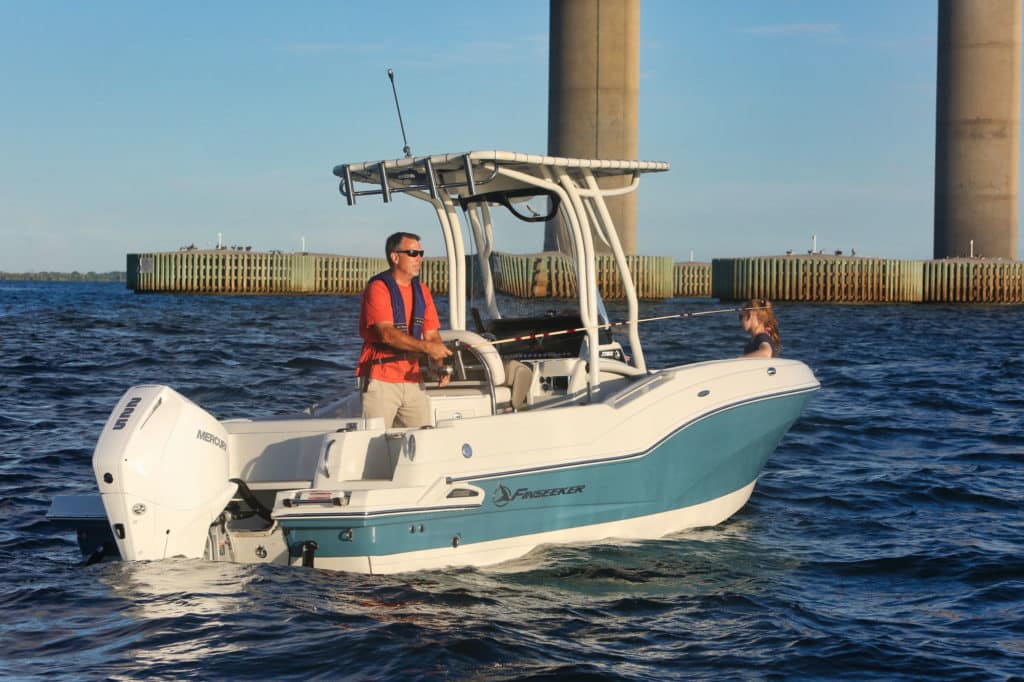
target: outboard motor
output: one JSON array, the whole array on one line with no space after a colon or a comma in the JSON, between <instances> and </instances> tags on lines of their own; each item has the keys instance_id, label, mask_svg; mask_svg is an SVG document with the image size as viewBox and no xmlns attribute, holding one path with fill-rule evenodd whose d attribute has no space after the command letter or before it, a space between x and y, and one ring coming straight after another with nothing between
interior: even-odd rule
<instances>
[{"instance_id":1,"label":"outboard motor","mask_svg":"<svg viewBox=\"0 0 1024 682\"><path fill-rule=\"evenodd\" d=\"M139 385L131 388L124 394L105 425L93 455L93 466L108 519L122 557L127 560L154 560L179 555L191 558L202 558L211 523L219 516L236 491L236 485L230 482L227 432L214 417L169 387L157 385Z\"/></svg>"}]
</instances>

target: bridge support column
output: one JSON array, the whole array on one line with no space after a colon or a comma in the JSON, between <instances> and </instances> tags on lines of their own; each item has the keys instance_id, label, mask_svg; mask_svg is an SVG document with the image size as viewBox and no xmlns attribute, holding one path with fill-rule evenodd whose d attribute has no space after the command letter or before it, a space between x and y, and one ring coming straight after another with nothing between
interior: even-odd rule
<instances>
[{"instance_id":1,"label":"bridge support column","mask_svg":"<svg viewBox=\"0 0 1024 682\"><path fill-rule=\"evenodd\" d=\"M934 243L934 258L977 256L1016 259L1018 243L1018 194L1021 76L1021 0L940 0L938 22Z\"/></svg>"},{"instance_id":2,"label":"bridge support column","mask_svg":"<svg viewBox=\"0 0 1024 682\"><path fill-rule=\"evenodd\" d=\"M548 153L553 156L610 159L637 159L638 149L639 32L639 0L550 0L549 108ZM636 194L608 199L608 207L626 253L636 253ZM557 221L550 221L545 234L545 250L557 250ZM626 183L621 179L607 185L602 180L602 186L620 186Z\"/></svg>"}]
</instances>

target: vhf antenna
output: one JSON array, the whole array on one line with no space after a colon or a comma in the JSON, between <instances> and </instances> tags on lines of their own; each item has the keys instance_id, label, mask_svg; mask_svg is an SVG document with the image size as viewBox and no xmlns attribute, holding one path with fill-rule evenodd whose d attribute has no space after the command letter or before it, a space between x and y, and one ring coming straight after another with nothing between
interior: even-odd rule
<instances>
[{"instance_id":1,"label":"vhf antenna","mask_svg":"<svg viewBox=\"0 0 1024 682\"><path fill-rule=\"evenodd\" d=\"M406 158L412 157L411 150L407 142L406 135L398 98L395 83L394 73L392 69L388 67L387 74L391 82L393 92L401 130L404 144L403 151Z\"/></svg>"}]
</instances>

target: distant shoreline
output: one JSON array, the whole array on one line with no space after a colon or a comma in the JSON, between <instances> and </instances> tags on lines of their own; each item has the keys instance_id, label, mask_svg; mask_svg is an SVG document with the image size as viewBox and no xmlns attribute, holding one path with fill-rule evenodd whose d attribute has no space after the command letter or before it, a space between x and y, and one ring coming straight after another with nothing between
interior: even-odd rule
<instances>
[{"instance_id":1,"label":"distant shoreline","mask_svg":"<svg viewBox=\"0 0 1024 682\"><path fill-rule=\"evenodd\" d=\"M122 271L103 272L99 273L90 271L85 273L74 271L72 272L40 272L20 273L0 272L0 280L17 281L57 281L80 282L126 282L126 273Z\"/></svg>"}]
</instances>

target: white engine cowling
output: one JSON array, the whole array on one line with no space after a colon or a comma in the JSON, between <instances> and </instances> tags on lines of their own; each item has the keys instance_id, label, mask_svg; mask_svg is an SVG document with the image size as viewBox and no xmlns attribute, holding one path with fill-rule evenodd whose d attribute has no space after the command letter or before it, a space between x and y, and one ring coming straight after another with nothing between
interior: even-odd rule
<instances>
[{"instance_id":1,"label":"white engine cowling","mask_svg":"<svg viewBox=\"0 0 1024 682\"><path fill-rule=\"evenodd\" d=\"M139 385L131 388L124 394L105 425L93 454L93 466L106 513L122 557L127 560L154 560L174 556L202 558L211 524L223 510L236 491L236 484L229 482L228 433L214 417L169 387L157 385Z\"/></svg>"}]
</instances>

